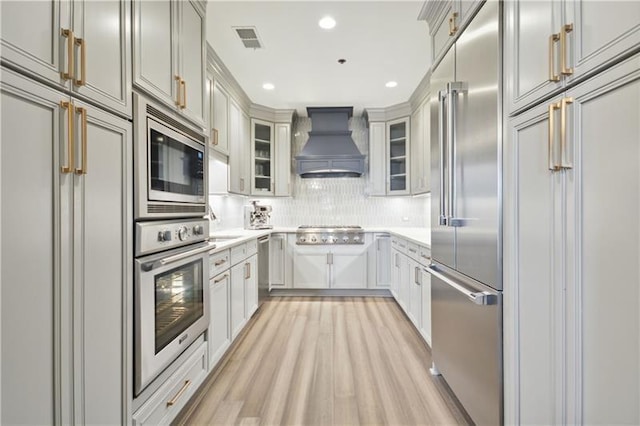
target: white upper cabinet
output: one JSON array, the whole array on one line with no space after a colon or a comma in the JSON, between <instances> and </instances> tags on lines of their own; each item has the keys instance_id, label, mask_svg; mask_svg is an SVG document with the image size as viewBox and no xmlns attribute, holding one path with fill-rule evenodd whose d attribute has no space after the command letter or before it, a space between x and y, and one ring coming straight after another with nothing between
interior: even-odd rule
<instances>
[{"instance_id":1,"label":"white upper cabinet","mask_svg":"<svg viewBox=\"0 0 640 426\"><path fill-rule=\"evenodd\" d=\"M250 191L250 173L248 173L249 162L250 136L250 119L242 110L238 104L232 99L229 104L229 188L229 192L238 194L249 195Z\"/></svg>"},{"instance_id":2,"label":"white upper cabinet","mask_svg":"<svg viewBox=\"0 0 640 426\"><path fill-rule=\"evenodd\" d=\"M180 1L174 0L154 1L134 0L133 41L133 66L134 84L160 101L172 107L198 125L204 126L205 122L204 118L206 103L204 86L205 76L205 12L200 3L190 0Z\"/></svg>"},{"instance_id":3,"label":"white upper cabinet","mask_svg":"<svg viewBox=\"0 0 640 426\"><path fill-rule=\"evenodd\" d=\"M288 196L292 195L291 186L291 127L291 123L275 123L275 130L275 195L278 196Z\"/></svg>"},{"instance_id":4,"label":"white upper cabinet","mask_svg":"<svg viewBox=\"0 0 640 426\"><path fill-rule=\"evenodd\" d=\"M209 115L210 123L210 135L212 148L225 155L229 155L229 106L230 98L228 94L220 84L214 78L209 72L208 79L210 98L210 111Z\"/></svg>"},{"instance_id":5,"label":"white upper cabinet","mask_svg":"<svg viewBox=\"0 0 640 426\"><path fill-rule=\"evenodd\" d=\"M59 90L72 91L76 95L127 117L131 117L131 95L130 2L125 0L113 1L65 1L54 0L37 2L5 1L0 3L0 13L2 21L2 60L26 74L40 78ZM109 21L109 25L101 24Z\"/></svg>"},{"instance_id":6,"label":"white upper cabinet","mask_svg":"<svg viewBox=\"0 0 640 426\"><path fill-rule=\"evenodd\" d=\"M275 187L274 176L275 172L274 161L275 150L274 135L274 124L261 120L251 119L251 152L252 176L251 193L255 195L273 195L275 191Z\"/></svg>"},{"instance_id":7,"label":"white upper cabinet","mask_svg":"<svg viewBox=\"0 0 640 426\"><path fill-rule=\"evenodd\" d=\"M411 194L415 195L427 193L431 190L430 185L430 120L429 95L414 112L411 117L411 148L410 152L411 176Z\"/></svg>"},{"instance_id":8,"label":"white upper cabinet","mask_svg":"<svg viewBox=\"0 0 640 426\"><path fill-rule=\"evenodd\" d=\"M369 124L369 193L373 196L381 196L386 195L386 152L385 148L386 142L386 126L384 122L373 122Z\"/></svg>"},{"instance_id":9,"label":"white upper cabinet","mask_svg":"<svg viewBox=\"0 0 640 426\"><path fill-rule=\"evenodd\" d=\"M518 112L547 97L562 90L572 82L586 78L603 67L621 58L640 43L640 1L595 1L575 0L553 1L529 1L505 1L505 65L513 71L507 74L507 106L510 113Z\"/></svg>"},{"instance_id":10,"label":"white upper cabinet","mask_svg":"<svg viewBox=\"0 0 640 426\"><path fill-rule=\"evenodd\" d=\"M410 154L409 123L409 117L403 119L395 120L387 123L387 142L386 146L387 158L387 195L405 195L410 193L410 165L409 158Z\"/></svg>"}]
</instances>

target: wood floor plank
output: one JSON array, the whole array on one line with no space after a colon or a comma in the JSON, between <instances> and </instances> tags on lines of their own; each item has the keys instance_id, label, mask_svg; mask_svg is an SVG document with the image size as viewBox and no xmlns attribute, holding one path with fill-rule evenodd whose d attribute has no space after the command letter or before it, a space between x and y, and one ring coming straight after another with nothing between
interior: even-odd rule
<instances>
[{"instance_id":1,"label":"wood floor plank","mask_svg":"<svg viewBox=\"0 0 640 426\"><path fill-rule=\"evenodd\" d=\"M396 425L468 424L469 420L442 379L430 376L431 355L430 350L394 300L387 298L333 297L277 297L266 302L222 360L221 364L198 395L192 399L190 408L174 423L186 425L233 424L245 426L262 425Z\"/></svg>"}]
</instances>

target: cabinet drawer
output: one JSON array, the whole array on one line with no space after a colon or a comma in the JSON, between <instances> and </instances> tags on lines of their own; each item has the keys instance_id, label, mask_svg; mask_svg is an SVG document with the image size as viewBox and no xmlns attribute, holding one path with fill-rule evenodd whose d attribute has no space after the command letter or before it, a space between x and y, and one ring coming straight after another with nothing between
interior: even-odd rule
<instances>
[{"instance_id":1,"label":"cabinet drawer","mask_svg":"<svg viewBox=\"0 0 640 426\"><path fill-rule=\"evenodd\" d=\"M219 274L231 266L230 257L230 251L228 250L221 251L223 252L216 253L210 256L210 273L209 277L212 278Z\"/></svg>"},{"instance_id":2,"label":"cabinet drawer","mask_svg":"<svg viewBox=\"0 0 640 426\"><path fill-rule=\"evenodd\" d=\"M431 262L431 249L424 246L419 246L418 248L418 252L419 256L418 261L424 266L428 266Z\"/></svg>"},{"instance_id":3,"label":"cabinet drawer","mask_svg":"<svg viewBox=\"0 0 640 426\"><path fill-rule=\"evenodd\" d=\"M249 257L257 253L258 247L257 238L246 243L246 256Z\"/></svg>"},{"instance_id":4,"label":"cabinet drawer","mask_svg":"<svg viewBox=\"0 0 640 426\"><path fill-rule=\"evenodd\" d=\"M395 248L399 251L404 254L407 254L407 241L401 238L393 237L392 239L393 248ZM394 243L393 241L397 241Z\"/></svg>"},{"instance_id":5,"label":"cabinet drawer","mask_svg":"<svg viewBox=\"0 0 640 426\"><path fill-rule=\"evenodd\" d=\"M242 244L237 246L230 249L230 253L231 265L234 265L246 259L247 255L247 246L246 244Z\"/></svg>"},{"instance_id":6,"label":"cabinet drawer","mask_svg":"<svg viewBox=\"0 0 640 426\"><path fill-rule=\"evenodd\" d=\"M205 341L166 382L133 416L133 424L137 426L148 425L160 425L169 424L189 400L207 375L207 344Z\"/></svg>"},{"instance_id":7,"label":"cabinet drawer","mask_svg":"<svg viewBox=\"0 0 640 426\"><path fill-rule=\"evenodd\" d=\"M411 242L407 242L407 255L411 258L415 260L419 260L419 245Z\"/></svg>"}]
</instances>

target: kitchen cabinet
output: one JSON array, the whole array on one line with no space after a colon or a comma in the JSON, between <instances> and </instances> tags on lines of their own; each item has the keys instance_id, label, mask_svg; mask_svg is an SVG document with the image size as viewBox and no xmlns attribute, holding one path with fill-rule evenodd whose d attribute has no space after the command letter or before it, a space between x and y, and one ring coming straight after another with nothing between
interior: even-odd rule
<instances>
[{"instance_id":1,"label":"kitchen cabinet","mask_svg":"<svg viewBox=\"0 0 640 426\"><path fill-rule=\"evenodd\" d=\"M368 239L366 243L361 245L326 247L328 246L295 246L293 262L293 288L336 288L351 289L367 287L367 252L371 237L364 237Z\"/></svg>"},{"instance_id":2,"label":"kitchen cabinet","mask_svg":"<svg viewBox=\"0 0 640 426\"><path fill-rule=\"evenodd\" d=\"M640 203L639 145L640 135L640 55L636 55L509 121L505 157L505 281L505 423L636 424L640 422L640 413L637 402L640 398L640 320L640 290L637 260L640 255Z\"/></svg>"},{"instance_id":3,"label":"kitchen cabinet","mask_svg":"<svg viewBox=\"0 0 640 426\"><path fill-rule=\"evenodd\" d=\"M623 1L597 2L582 0L565 0L549 2L523 1L505 2L505 64L511 71L507 77L507 101L509 112L514 113L524 110L542 99L550 97L565 89L570 85L586 78L627 55L633 50L637 51L640 44L640 3Z\"/></svg>"},{"instance_id":4,"label":"kitchen cabinet","mask_svg":"<svg viewBox=\"0 0 640 426\"><path fill-rule=\"evenodd\" d=\"M245 283L246 271L247 269L245 263L241 263L231 267L231 299L230 304L231 316L231 330L232 340L236 338L246 323L247 318L245 314Z\"/></svg>"},{"instance_id":5,"label":"kitchen cabinet","mask_svg":"<svg viewBox=\"0 0 640 426\"><path fill-rule=\"evenodd\" d=\"M230 312L230 308L229 304L231 296L231 276L228 270L210 279L209 287L210 295L209 299L210 305L210 324L208 330L207 336L209 348L208 352L209 356L209 369L212 369L217 363L231 344Z\"/></svg>"},{"instance_id":6,"label":"kitchen cabinet","mask_svg":"<svg viewBox=\"0 0 640 426\"><path fill-rule=\"evenodd\" d=\"M369 194L372 196L382 196L386 195L386 143L386 124L383 122L371 122L369 125Z\"/></svg>"},{"instance_id":7,"label":"kitchen cabinet","mask_svg":"<svg viewBox=\"0 0 640 426\"><path fill-rule=\"evenodd\" d=\"M409 158L410 148L409 129L409 117L392 121L387 123L387 137L386 154L387 162L386 166L387 174L387 195L405 195L410 193L410 165Z\"/></svg>"},{"instance_id":8,"label":"kitchen cabinet","mask_svg":"<svg viewBox=\"0 0 640 426\"><path fill-rule=\"evenodd\" d=\"M431 42L432 63L435 68L446 52L453 44L453 42L483 3L485 1L479 0L454 0L434 1L430 0L425 2L418 18L423 19L427 21Z\"/></svg>"},{"instance_id":9,"label":"kitchen cabinet","mask_svg":"<svg viewBox=\"0 0 640 426\"><path fill-rule=\"evenodd\" d=\"M251 191L253 195L273 195L275 191L275 185L274 176L276 172L274 165L275 146L274 135L274 124L262 120L251 119L251 164L252 176Z\"/></svg>"},{"instance_id":10,"label":"kitchen cabinet","mask_svg":"<svg viewBox=\"0 0 640 426\"><path fill-rule=\"evenodd\" d=\"M18 1L4 1L0 4L2 29L1 48L2 61L22 73L42 80L47 84L59 90L71 93L76 97L95 103L109 110L128 117L132 115L131 93L130 2L125 0L104 2L68 1L55 0L46 2L32 2L28 4ZM101 22L110 22L102 26Z\"/></svg>"},{"instance_id":11,"label":"kitchen cabinet","mask_svg":"<svg viewBox=\"0 0 640 426\"><path fill-rule=\"evenodd\" d=\"M249 195L250 191L248 163L250 144L250 119L241 109L239 105L232 99L229 104L229 192L244 195Z\"/></svg>"},{"instance_id":12,"label":"kitchen cabinet","mask_svg":"<svg viewBox=\"0 0 640 426\"><path fill-rule=\"evenodd\" d=\"M421 303L420 307L421 311L420 318L419 330L422 336L430 347L432 346L431 335L431 274L427 272L428 264L420 265L419 276L421 291Z\"/></svg>"},{"instance_id":13,"label":"kitchen cabinet","mask_svg":"<svg viewBox=\"0 0 640 426\"><path fill-rule=\"evenodd\" d=\"M411 172L411 195L417 195L427 193L431 191L430 184L430 113L429 94L411 116L411 152L410 150Z\"/></svg>"},{"instance_id":14,"label":"kitchen cabinet","mask_svg":"<svg viewBox=\"0 0 640 426\"><path fill-rule=\"evenodd\" d=\"M406 304L407 306L407 314L410 319L416 328L420 331L422 323L422 291L423 291L421 279L421 267L418 262L412 259L408 259L407 270L408 274L408 292L409 296Z\"/></svg>"},{"instance_id":15,"label":"kitchen cabinet","mask_svg":"<svg viewBox=\"0 0 640 426\"><path fill-rule=\"evenodd\" d=\"M397 295L398 293L397 301L401 307L407 313L409 309L410 287L411 274L410 269L409 259L404 253L399 253L397 261L398 263L398 284Z\"/></svg>"},{"instance_id":16,"label":"kitchen cabinet","mask_svg":"<svg viewBox=\"0 0 640 426\"><path fill-rule=\"evenodd\" d=\"M204 114L206 110L205 87L205 8L202 2L192 0L148 1L134 0L133 5L133 71L134 85L165 104L200 126L205 126Z\"/></svg>"},{"instance_id":17,"label":"kitchen cabinet","mask_svg":"<svg viewBox=\"0 0 640 426\"><path fill-rule=\"evenodd\" d=\"M397 301L398 295L399 283L401 278L400 269L400 252L396 249L392 249L392 264L391 283L390 290L393 296Z\"/></svg>"},{"instance_id":18,"label":"kitchen cabinet","mask_svg":"<svg viewBox=\"0 0 640 426\"><path fill-rule=\"evenodd\" d=\"M254 254L245 261L245 315L248 320L254 314L258 307L258 280L257 255Z\"/></svg>"},{"instance_id":19,"label":"kitchen cabinet","mask_svg":"<svg viewBox=\"0 0 640 426\"><path fill-rule=\"evenodd\" d=\"M391 256L391 238L389 234L374 234L374 246L375 250L374 254L375 276L375 288L389 288L391 284L392 267Z\"/></svg>"},{"instance_id":20,"label":"kitchen cabinet","mask_svg":"<svg viewBox=\"0 0 640 426\"><path fill-rule=\"evenodd\" d=\"M3 142L1 160L2 278L2 423L13 424L91 423L118 424L127 422L132 385L132 373L124 356L131 351L132 245L132 131L130 122L106 113L97 108L3 68L1 78L1 138Z\"/></svg>"},{"instance_id":21,"label":"kitchen cabinet","mask_svg":"<svg viewBox=\"0 0 640 426\"><path fill-rule=\"evenodd\" d=\"M209 72L207 75L207 79L209 90L209 122L211 146L213 149L225 155L229 155L229 107L230 97L223 87L214 79L213 74Z\"/></svg>"},{"instance_id":22,"label":"kitchen cabinet","mask_svg":"<svg viewBox=\"0 0 640 426\"><path fill-rule=\"evenodd\" d=\"M275 183L275 196L292 196L291 183L291 178L292 174L291 167L291 123L275 123L275 175L274 179Z\"/></svg>"},{"instance_id":23,"label":"kitchen cabinet","mask_svg":"<svg viewBox=\"0 0 640 426\"><path fill-rule=\"evenodd\" d=\"M288 265L287 258L288 260L287 245L287 234L272 234L270 238L270 247L269 251L270 261L269 276L270 288L283 288L287 287L286 272Z\"/></svg>"}]
</instances>

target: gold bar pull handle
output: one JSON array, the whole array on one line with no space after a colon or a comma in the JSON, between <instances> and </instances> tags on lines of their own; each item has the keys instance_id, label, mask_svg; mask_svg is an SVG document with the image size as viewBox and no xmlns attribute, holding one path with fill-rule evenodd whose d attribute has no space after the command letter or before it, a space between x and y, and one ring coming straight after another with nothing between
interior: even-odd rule
<instances>
[{"instance_id":1,"label":"gold bar pull handle","mask_svg":"<svg viewBox=\"0 0 640 426\"><path fill-rule=\"evenodd\" d=\"M458 12L453 12L452 16L449 19L449 36L453 36L458 30L458 26L456 24L456 20L459 15Z\"/></svg>"},{"instance_id":2,"label":"gold bar pull handle","mask_svg":"<svg viewBox=\"0 0 640 426\"><path fill-rule=\"evenodd\" d=\"M212 128L212 142L214 146L217 146L219 144L218 135L218 130L214 128Z\"/></svg>"},{"instance_id":3,"label":"gold bar pull handle","mask_svg":"<svg viewBox=\"0 0 640 426\"><path fill-rule=\"evenodd\" d=\"M180 84L182 88L182 97L183 101L181 107L183 109L185 109L187 106L187 98L186 85L186 81L182 79L181 78Z\"/></svg>"},{"instance_id":4,"label":"gold bar pull handle","mask_svg":"<svg viewBox=\"0 0 640 426\"><path fill-rule=\"evenodd\" d=\"M554 121L555 110L560 109L560 103L551 103L548 108L549 117L548 120L549 124L548 145L548 168L552 171L556 171L560 169L555 162L554 142L555 136L555 119Z\"/></svg>"},{"instance_id":5,"label":"gold bar pull handle","mask_svg":"<svg viewBox=\"0 0 640 426\"><path fill-rule=\"evenodd\" d=\"M76 107L75 110L76 113L80 113L81 117L81 134L82 164L81 168L75 169L75 174L80 175L87 175L87 112L86 108L80 107Z\"/></svg>"},{"instance_id":6,"label":"gold bar pull handle","mask_svg":"<svg viewBox=\"0 0 640 426\"><path fill-rule=\"evenodd\" d=\"M560 82L560 75L555 74L555 51L554 47L556 42L560 40L560 33L556 33L551 35L549 39L549 82Z\"/></svg>"},{"instance_id":7,"label":"gold bar pull handle","mask_svg":"<svg viewBox=\"0 0 640 426\"><path fill-rule=\"evenodd\" d=\"M74 166L74 136L73 115L72 106L70 102L64 101L60 101L60 107L67 111L67 125L68 129L67 138L67 166L61 166L61 172L65 174L73 172Z\"/></svg>"},{"instance_id":8,"label":"gold bar pull handle","mask_svg":"<svg viewBox=\"0 0 640 426\"><path fill-rule=\"evenodd\" d=\"M188 388L191 384L191 380L186 380L184 384L180 390L171 400L166 403L166 406L169 407L173 406L184 393Z\"/></svg>"},{"instance_id":9,"label":"gold bar pull handle","mask_svg":"<svg viewBox=\"0 0 640 426\"><path fill-rule=\"evenodd\" d=\"M74 80L74 45L75 41L74 35L72 30L66 29L62 29L62 36L67 38L67 72L61 71L61 77L66 80Z\"/></svg>"},{"instance_id":10,"label":"gold bar pull handle","mask_svg":"<svg viewBox=\"0 0 640 426\"><path fill-rule=\"evenodd\" d=\"M180 109L182 105L181 96L181 92L182 86L181 82L182 80L180 76L176 75L174 76L175 80L177 83L177 97L176 104Z\"/></svg>"},{"instance_id":11,"label":"gold bar pull handle","mask_svg":"<svg viewBox=\"0 0 640 426\"><path fill-rule=\"evenodd\" d=\"M82 38L76 38L74 44L80 47L80 72L81 78L74 81L74 84L78 86L86 86L86 41Z\"/></svg>"},{"instance_id":12,"label":"gold bar pull handle","mask_svg":"<svg viewBox=\"0 0 640 426\"><path fill-rule=\"evenodd\" d=\"M564 75L572 75L574 71L573 68L567 67L567 34L573 31L573 24L567 24L562 27L560 34L561 54L561 73Z\"/></svg>"},{"instance_id":13,"label":"gold bar pull handle","mask_svg":"<svg viewBox=\"0 0 640 426\"><path fill-rule=\"evenodd\" d=\"M561 101L561 123L560 154L560 158L561 160L559 168L564 169L572 169L572 164L564 160L566 156L567 134L567 105L573 103L574 99L570 97L568 98L563 98Z\"/></svg>"}]
</instances>

